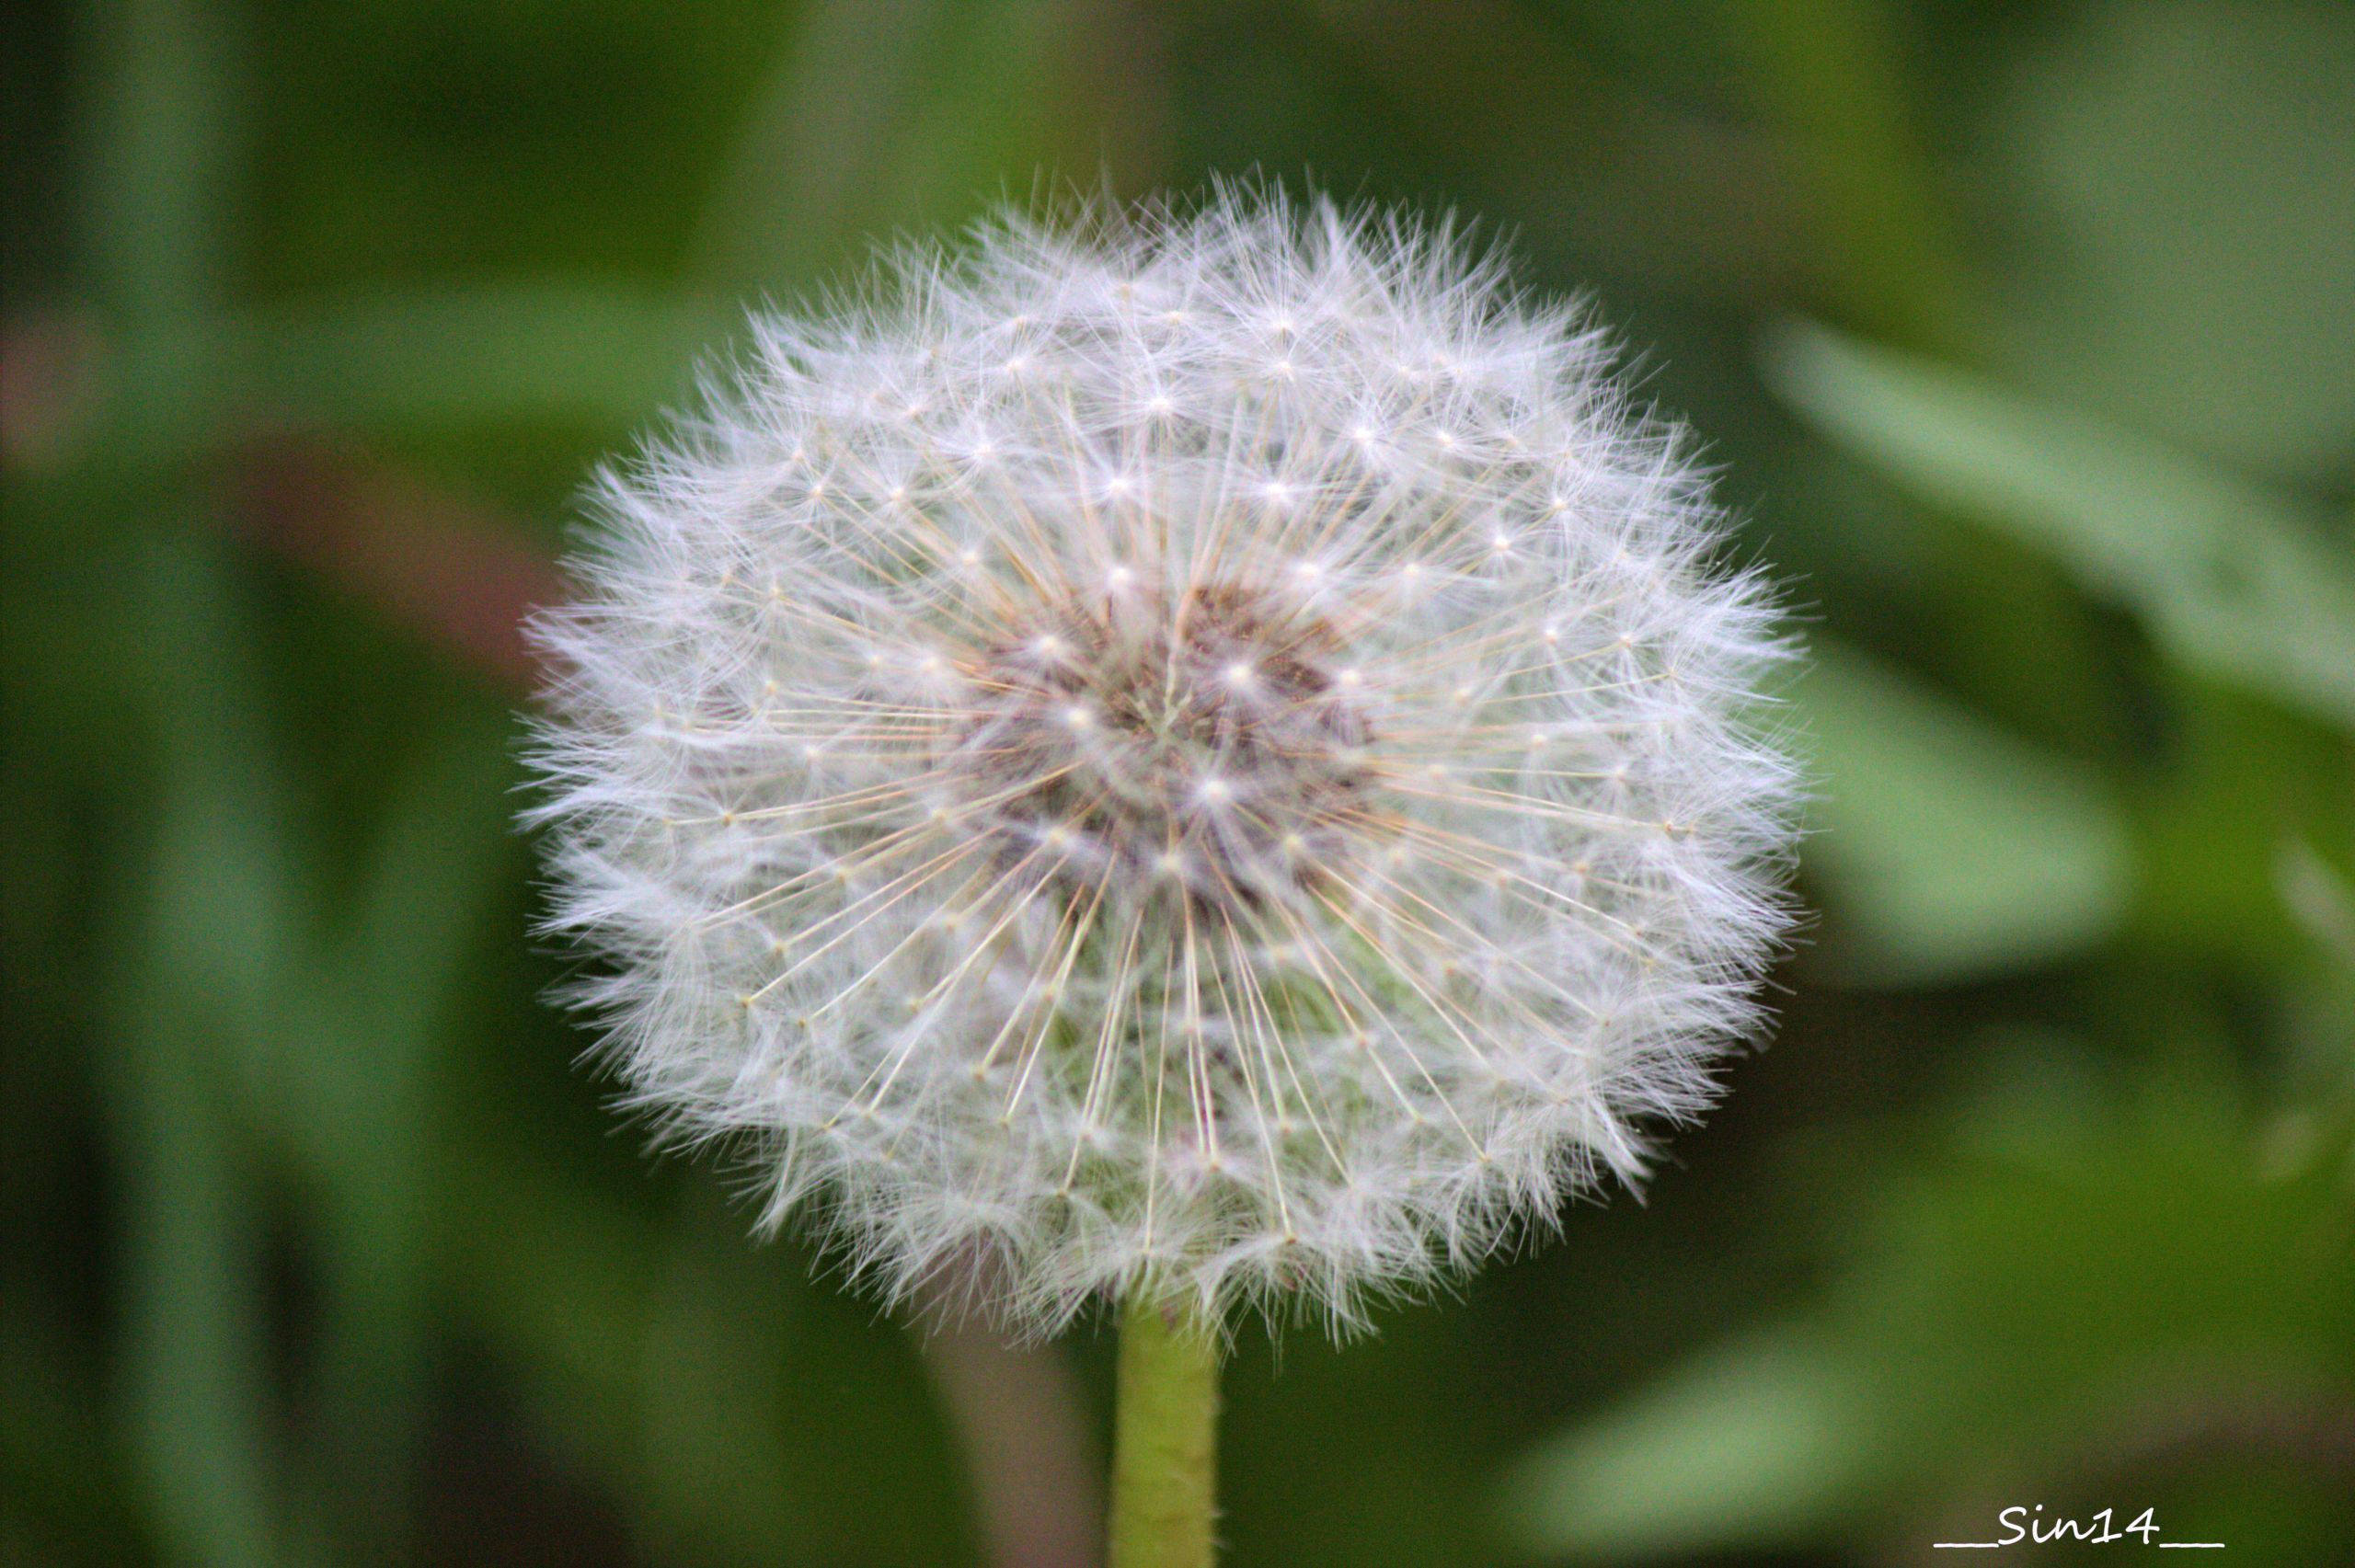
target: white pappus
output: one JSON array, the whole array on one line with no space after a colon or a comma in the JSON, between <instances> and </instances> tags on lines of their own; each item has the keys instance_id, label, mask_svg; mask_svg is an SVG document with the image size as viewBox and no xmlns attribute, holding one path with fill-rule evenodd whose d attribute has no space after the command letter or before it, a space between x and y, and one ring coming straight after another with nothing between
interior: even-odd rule
<instances>
[{"instance_id":1,"label":"white pappus","mask_svg":"<svg viewBox=\"0 0 2355 1568\"><path fill-rule=\"evenodd\" d=\"M1715 1093L1711 1061L1759 1022L1754 983L1781 931L1795 771L1759 716L1758 676L1785 652L1756 576L1721 567L1719 521L1678 432L1629 407L1606 344L1575 308L1533 303L1446 224L1221 191L1195 210L996 217L954 250L911 243L814 314L764 314L700 411L600 481L579 601L538 624L555 674L539 740L559 929L603 960L583 988L629 1100L674 1140L729 1144L752 1162L772 1225L802 1215L889 1294L940 1282L1017 1330L1052 1331L1093 1299L1135 1292L1354 1322L1368 1297L1445 1278L1608 1174L1638 1174L1649 1126L1694 1115Z\"/></svg>"}]
</instances>

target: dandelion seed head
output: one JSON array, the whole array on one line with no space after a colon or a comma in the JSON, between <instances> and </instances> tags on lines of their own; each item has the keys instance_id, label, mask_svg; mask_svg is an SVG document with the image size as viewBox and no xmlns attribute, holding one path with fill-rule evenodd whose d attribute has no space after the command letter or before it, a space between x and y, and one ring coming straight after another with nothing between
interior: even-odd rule
<instances>
[{"instance_id":1,"label":"dandelion seed head","mask_svg":"<svg viewBox=\"0 0 2355 1568\"><path fill-rule=\"evenodd\" d=\"M1681 436L1628 408L1603 341L1577 311L1534 303L1445 224L1223 193L1193 211L995 219L953 250L911 244L819 315L756 316L749 351L695 418L601 478L579 601L539 623L557 676L541 735L558 927L606 960L584 989L631 1102L673 1140L729 1146L759 1174L768 1223L808 1220L886 1294L946 1277L1010 1326L1047 1333L1101 1298L1138 1290L1354 1323L1369 1298L1436 1283L1607 1177L1637 1178L1657 1129L1706 1106L1715 1059L1759 1023L1753 984L1779 933L1793 777L1752 693L1780 648L1758 580L1717 565L1721 529Z\"/></svg>"}]
</instances>

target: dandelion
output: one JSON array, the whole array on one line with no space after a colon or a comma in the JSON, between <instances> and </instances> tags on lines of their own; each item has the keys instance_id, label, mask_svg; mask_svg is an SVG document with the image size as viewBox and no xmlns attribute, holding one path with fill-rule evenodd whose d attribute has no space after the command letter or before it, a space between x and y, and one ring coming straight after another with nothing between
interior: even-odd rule
<instances>
[{"instance_id":1,"label":"dandelion","mask_svg":"<svg viewBox=\"0 0 2355 1568\"><path fill-rule=\"evenodd\" d=\"M1706 1106L1714 1059L1758 1022L1752 985L1775 937L1792 770L1755 721L1755 678L1780 653L1758 582L1717 565L1717 520L1680 437L1630 408L1603 341L1575 310L1531 302L1448 226L1226 195L1193 212L995 219L958 254L911 244L817 316L767 315L704 412L597 487L604 539L580 568L584 598L540 628L561 670L543 736L560 927L611 960L585 987L630 1100L673 1139L736 1148L759 1175L768 1225L804 1216L889 1295L945 1280L1014 1328L1050 1333L1099 1299L1141 1303L1215 1325L1239 1307L1355 1323L1369 1299L1443 1279L1609 1175L1637 1176L1654 1129Z\"/></svg>"}]
</instances>

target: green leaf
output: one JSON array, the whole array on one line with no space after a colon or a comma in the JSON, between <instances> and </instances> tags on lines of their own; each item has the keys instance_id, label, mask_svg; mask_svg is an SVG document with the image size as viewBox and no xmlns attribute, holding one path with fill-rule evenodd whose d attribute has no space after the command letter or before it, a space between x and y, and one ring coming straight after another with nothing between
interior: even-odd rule
<instances>
[{"instance_id":1,"label":"green leaf","mask_svg":"<svg viewBox=\"0 0 2355 1568\"><path fill-rule=\"evenodd\" d=\"M2069 409L2041 404L1966 372L1804 325L1785 329L1767 343L1766 372L1783 395L1825 434L1927 500L2009 532L2056 558L2087 589L2139 611L2156 639L2189 667L2269 694L2342 725L2355 724L2355 578L2343 553L2329 548L2318 522L2286 501L2185 454Z\"/></svg>"},{"instance_id":2,"label":"green leaf","mask_svg":"<svg viewBox=\"0 0 2355 1568\"><path fill-rule=\"evenodd\" d=\"M1844 1162L1825 1193L1849 1236L1851 1260L1809 1312L1694 1359L1529 1456L1502 1499L1507 1520L1534 1551L1618 1558L1932 1539L1939 1521L1985 1524L1997 1499L2072 1502L2086 1487L2157 1501L2172 1533L2191 1534L2195 1505L2216 1481L2265 1483L2266 1471L2223 1433L2321 1431L2343 1409L2355 1363L2355 1253L2342 1174L2346 1140L2319 1139L2286 1170L2219 1104L2212 1082L2060 1116L2039 1099L2022 1124L1998 1104L1978 1106L1980 1126L1898 1170L1861 1173ZM2290 1442L2291 1480L2273 1483L2266 1535L2345 1539L2355 1519L2339 1501L2313 1502L2295 1482L2300 1465L2327 1486L2339 1461L2328 1444ZM2254 1527L2232 1544L2262 1562L2340 1560L2269 1551Z\"/></svg>"},{"instance_id":3,"label":"green leaf","mask_svg":"<svg viewBox=\"0 0 2355 1568\"><path fill-rule=\"evenodd\" d=\"M1859 1489L1874 1464L1847 1411L1855 1397L1845 1366L1810 1333L1778 1331L1729 1345L1697 1359L1605 1417L1543 1444L1514 1470L1503 1505L1509 1528L1525 1548L1538 1553L1622 1557L1682 1551L1730 1550L1786 1545L1821 1537Z\"/></svg>"},{"instance_id":4,"label":"green leaf","mask_svg":"<svg viewBox=\"0 0 2355 1568\"><path fill-rule=\"evenodd\" d=\"M2108 0L2057 14L1999 83L1971 90L1972 108L1984 110L1984 160L1976 164L1973 201L2007 231L1989 326L2025 383L2209 456L2327 485L2343 476L2355 422L2355 6L2211 4L2207 0Z\"/></svg>"},{"instance_id":5,"label":"green leaf","mask_svg":"<svg viewBox=\"0 0 2355 1568\"><path fill-rule=\"evenodd\" d=\"M1812 668L1792 695L1812 745L1821 795L1810 809L1806 866L1819 883L1835 923L1826 959L1851 980L1905 985L1951 982L2058 958L2098 942L2113 928L2124 908L2130 864L2126 836L2109 799L2095 777L1936 696L1866 656L1819 644Z\"/></svg>"}]
</instances>

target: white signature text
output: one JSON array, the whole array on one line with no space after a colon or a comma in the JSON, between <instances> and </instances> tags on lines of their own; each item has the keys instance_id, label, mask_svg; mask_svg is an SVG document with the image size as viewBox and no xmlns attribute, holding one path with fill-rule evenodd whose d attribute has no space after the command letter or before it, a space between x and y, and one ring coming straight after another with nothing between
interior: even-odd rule
<instances>
[{"instance_id":1,"label":"white signature text","mask_svg":"<svg viewBox=\"0 0 2355 1568\"><path fill-rule=\"evenodd\" d=\"M2223 1550L2223 1542L2164 1540L2153 1508L2145 1508L2131 1521L2121 1526L2115 1523L2116 1509L2105 1508L2084 1518L2046 1516L2045 1505L2007 1506L1996 1516L2003 1533L2000 1539L1971 1541L1943 1541L1933 1543L1936 1549L1966 1550L1993 1550L2021 1544L2047 1544L2059 1541L2107 1544L2131 1540L2142 1545L2177 1549Z\"/></svg>"}]
</instances>

